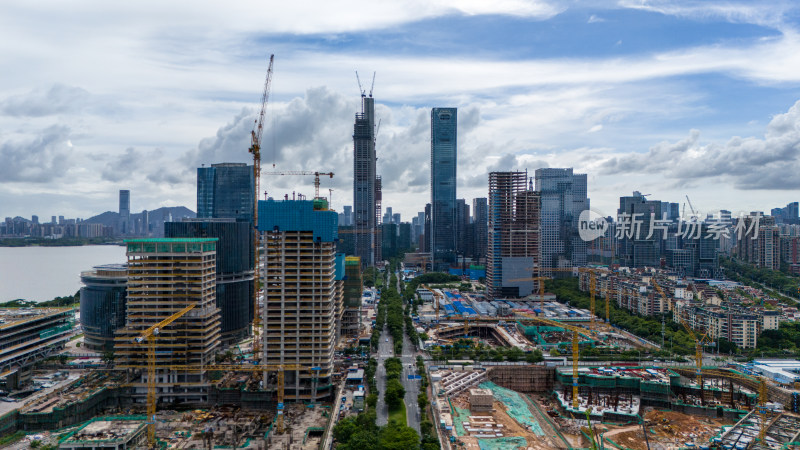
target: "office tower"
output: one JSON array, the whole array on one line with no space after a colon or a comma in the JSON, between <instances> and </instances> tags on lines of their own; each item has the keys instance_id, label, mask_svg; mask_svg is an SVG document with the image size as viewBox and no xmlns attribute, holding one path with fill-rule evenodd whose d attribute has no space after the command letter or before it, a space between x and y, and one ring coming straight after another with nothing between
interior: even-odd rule
<instances>
[{"instance_id":1,"label":"office tower","mask_svg":"<svg viewBox=\"0 0 800 450\"><path fill-rule=\"evenodd\" d=\"M385 224L389 223L393 223L393 220L392 207L387 207L383 216L383 221L381 222Z\"/></svg>"},{"instance_id":2,"label":"office tower","mask_svg":"<svg viewBox=\"0 0 800 450\"><path fill-rule=\"evenodd\" d=\"M150 233L150 216L148 210L143 210L141 214L141 226L140 235L144 237L148 237Z\"/></svg>"},{"instance_id":3,"label":"office tower","mask_svg":"<svg viewBox=\"0 0 800 450\"><path fill-rule=\"evenodd\" d=\"M131 232L130 227L130 190L119 190L119 230L120 234L127 234Z\"/></svg>"},{"instance_id":4,"label":"office tower","mask_svg":"<svg viewBox=\"0 0 800 450\"><path fill-rule=\"evenodd\" d=\"M132 366L144 367L147 363L147 345L134 341L143 331L191 305L195 307L167 326L160 329L157 340L156 385L162 402L207 402L208 383L204 372L184 372L162 367L172 365L189 365L197 367L213 364L220 338L220 312L216 305L216 239L195 238L127 240L127 272L126 326L117 332L115 343L116 362L123 367ZM146 391L146 373L139 384L134 384L134 396L144 399Z\"/></svg>"},{"instance_id":5,"label":"office tower","mask_svg":"<svg viewBox=\"0 0 800 450\"><path fill-rule=\"evenodd\" d=\"M540 227L540 213L541 201L540 194L529 189L527 171L515 171L511 172L490 172L489 177L489 187L488 250L486 279L490 297L523 297L533 293L539 282L531 279L539 275Z\"/></svg>"},{"instance_id":6,"label":"office tower","mask_svg":"<svg viewBox=\"0 0 800 450\"><path fill-rule=\"evenodd\" d=\"M552 275L545 269L552 268L566 268L586 265L587 243L581 239L578 233L577 222L582 211L590 208L590 203L587 197L587 174L573 174L573 168L542 168L535 171L535 183L536 189L541 195L541 263L543 275Z\"/></svg>"},{"instance_id":7,"label":"office tower","mask_svg":"<svg viewBox=\"0 0 800 450\"><path fill-rule=\"evenodd\" d=\"M380 247L380 242L376 234L380 211L377 205L378 192L376 167L374 99L362 94L361 99L361 113L356 113L353 138L354 146L354 211L353 216L355 253L364 267L373 266L380 259L375 255L376 247Z\"/></svg>"},{"instance_id":8,"label":"office tower","mask_svg":"<svg viewBox=\"0 0 800 450\"><path fill-rule=\"evenodd\" d=\"M382 257L388 260L396 256L398 248L397 245L397 232L398 226L391 222L380 224L381 236L381 251Z\"/></svg>"},{"instance_id":9,"label":"office tower","mask_svg":"<svg viewBox=\"0 0 800 450\"><path fill-rule=\"evenodd\" d=\"M65 219L63 215L59 215L61 216L58 216L58 221L59 225L64 225L65 223Z\"/></svg>"},{"instance_id":10,"label":"office tower","mask_svg":"<svg viewBox=\"0 0 800 450\"><path fill-rule=\"evenodd\" d=\"M456 253L462 258L466 257L471 252L470 233L470 224L471 218L470 211L470 207L464 199L456 199L456 206L455 222L456 230Z\"/></svg>"},{"instance_id":11,"label":"office tower","mask_svg":"<svg viewBox=\"0 0 800 450\"><path fill-rule=\"evenodd\" d=\"M331 395L334 350L343 311L343 283L345 268L345 255L336 253L337 227L338 214L327 209L327 201L321 200L259 201L259 230L264 248L264 275L263 344L265 364L293 364L320 369L314 373L307 370L285 371L285 397L287 401L310 400L316 402Z\"/></svg>"},{"instance_id":12,"label":"office tower","mask_svg":"<svg viewBox=\"0 0 800 450\"><path fill-rule=\"evenodd\" d=\"M254 177L253 166L242 163L222 163L210 165L212 167L202 167L197 169L197 218L232 218L252 222L253 218L254 198Z\"/></svg>"},{"instance_id":13,"label":"office tower","mask_svg":"<svg viewBox=\"0 0 800 450\"><path fill-rule=\"evenodd\" d=\"M456 226L456 186L457 164L457 108L432 108L431 113L431 229L430 243L434 270L441 271L447 271L450 263L455 261L457 231Z\"/></svg>"},{"instance_id":14,"label":"office tower","mask_svg":"<svg viewBox=\"0 0 800 450\"><path fill-rule=\"evenodd\" d=\"M664 202L648 199L638 191L634 191L632 196L626 196L620 197L620 206L617 212L619 220L625 219L631 226L626 226L630 233L625 233L625 237L618 240L619 249L618 255L621 265L631 267L656 267L660 265L661 249L663 243L662 230L657 229L653 223L653 234L649 236L651 228L651 220L662 220L662 207Z\"/></svg>"},{"instance_id":15,"label":"office tower","mask_svg":"<svg viewBox=\"0 0 800 450\"><path fill-rule=\"evenodd\" d=\"M472 222L473 226L473 252L472 257L478 262L484 260L487 254L488 236L488 205L487 198L475 198L473 201L473 218Z\"/></svg>"},{"instance_id":16,"label":"office tower","mask_svg":"<svg viewBox=\"0 0 800 450\"><path fill-rule=\"evenodd\" d=\"M31 220L33 224L39 224L39 219L37 215L33 215Z\"/></svg>"},{"instance_id":17,"label":"office tower","mask_svg":"<svg viewBox=\"0 0 800 450\"><path fill-rule=\"evenodd\" d=\"M254 277L253 262L254 236L249 222L232 219L196 219L186 218L181 222L165 222L164 227L165 238L216 238L216 304L220 311L221 338L224 343L231 343L248 335L253 318L254 300L253 283Z\"/></svg>"},{"instance_id":18,"label":"office tower","mask_svg":"<svg viewBox=\"0 0 800 450\"><path fill-rule=\"evenodd\" d=\"M399 226L401 223L401 214L399 213L394 213L392 216L392 223Z\"/></svg>"},{"instance_id":19,"label":"office tower","mask_svg":"<svg viewBox=\"0 0 800 450\"><path fill-rule=\"evenodd\" d=\"M360 326L363 285L361 265L359 258L349 256L345 258L345 275L343 291L343 297L344 311L342 320L341 333L342 337L357 338L360 330Z\"/></svg>"},{"instance_id":20,"label":"office tower","mask_svg":"<svg viewBox=\"0 0 800 450\"><path fill-rule=\"evenodd\" d=\"M87 349L98 352L113 351L114 347L114 335L117 330L123 328L126 322L126 297L127 269L124 264L109 264L111 265L96 266L92 271L85 271L80 274L83 285L80 290L80 321L84 336L84 344Z\"/></svg>"},{"instance_id":21,"label":"office tower","mask_svg":"<svg viewBox=\"0 0 800 450\"><path fill-rule=\"evenodd\" d=\"M430 203L427 203L425 209L424 214L423 233L423 237L422 242L424 249L421 249L421 251L432 254L431 245L431 227L432 217L431 219L432 211L432 207Z\"/></svg>"},{"instance_id":22,"label":"office tower","mask_svg":"<svg viewBox=\"0 0 800 450\"><path fill-rule=\"evenodd\" d=\"M343 205L344 222L339 224L339 226L351 226L353 225L352 218L352 206L348 205L345 205L344 207Z\"/></svg>"},{"instance_id":23,"label":"office tower","mask_svg":"<svg viewBox=\"0 0 800 450\"><path fill-rule=\"evenodd\" d=\"M408 251L413 248L412 233L412 228L411 224L407 222L403 222L398 225L398 233L397 244L398 250L403 251Z\"/></svg>"},{"instance_id":24,"label":"office tower","mask_svg":"<svg viewBox=\"0 0 800 450\"><path fill-rule=\"evenodd\" d=\"M57 220L56 216L51 216L51 224L55 225L56 223L57 225Z\"/></svg>"}]
</instances>

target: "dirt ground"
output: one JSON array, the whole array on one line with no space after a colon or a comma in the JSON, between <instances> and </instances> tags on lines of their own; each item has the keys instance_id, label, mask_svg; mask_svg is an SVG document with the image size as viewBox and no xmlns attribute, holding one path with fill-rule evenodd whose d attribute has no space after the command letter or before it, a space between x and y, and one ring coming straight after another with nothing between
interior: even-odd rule
<instances>
[{"instance_id":1,"label":"dirt ground","mask_svg":"<svg viewBox=\"0 0 800 450\"><path fill-rule=\"evenodd\" d=\"M522 426L507 414L506 409L503 403L495 400L493 403L493 411L489 412L471 412L475 416L493 416L495 423L503 425L503 433L505 437L520 436L526 439L528 449L537 450L551 450L553 447L546 437L539 436L534 434ZM477 438L469 436L459 437L459 439L467 450L479 449ZM469 407L466 395L461 395L456 398L451 400L454 405L464 409Z\"/></svg>"},{"instance_id":2,"label":"dirt ground","mask_svg":"<svg viewBox=\"0 0 800 450\"><path fill-rule=\"evenodd\" d=\"M692 416L672 411L650 411L644 415L647 422L649 445L661 444L669 448L680 446L687 442L692 442L696 444L708 443L711 438L718 434L722 425L730 425L731 422L708 418ZM647 448L641 425L633 425L624 427L606 426L601 426L595 429L601 432L606 429L604 436L611 439L618 444L634 450L646 450Z\"/></svg>"}]
</instances>

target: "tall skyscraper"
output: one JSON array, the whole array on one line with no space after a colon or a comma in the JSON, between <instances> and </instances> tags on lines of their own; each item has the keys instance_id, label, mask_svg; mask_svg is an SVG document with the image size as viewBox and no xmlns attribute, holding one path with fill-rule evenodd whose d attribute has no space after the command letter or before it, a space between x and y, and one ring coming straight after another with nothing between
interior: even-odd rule
<instances>
[{"instance_id":1,"label":"tall skyscraper","mask_svg":"<svg viewBox=\"0 0 800 450\"><path fill-rule=\"evenodd\" d=\"M558 272L554 273L548 272L547 268L566 268L584 266L587 260L587 243L581 239L578 233L578 219L583 210L589 209L590 203L587 197L587 174L573 174L573 168L542 168L535 171L535 186L541 197L541 259L542 275L553 275L558 276Z\"/></svg>"},{"instance_id":2,"label":"tall skyscraper","mask_svg":"<svg viewBox=\"0 0 800 450\"><path fill-rule=\"evenodd\" d=\"M119 190L119 219L120 221L119 226L119 230L120 234L126 234L130 233L130 190Z\"/></svg>"},{"instance_id":3,"label":"tall skyscraper","mask_svg":"<svg viewBox=\"0 0 800 450\"><path fill-rule=\"evenodd\" d=\"M355 256L359 256L362 266L366 267L376 265L376 253L381 245L377 232L377 226L380 220L380 212L377 206L379 191L377 183L375 139L374 98L361 94L362 113L356 113L353 138L354 144L354 213L353 217Z\"/></svg>"},{"instance_id":4,"label":"tall skyscraper","mask_svg":"<svg viewBox=\"0 0 800 450\"><path fill-rule=\"evenodd\" d=\"M488 203L487 198L475 198L473 201L473 239L473 252L472 257L478 262L485 259L487 254L488 236Z\"/></svg>"},{"instance_id":5,"label":"tall skyscraper","mask_svg":"<svg viewBox=\"0 0 800 450\"><path fill-rule=\"evenodd\" d=\"M319 367L315 374L305 370L285 371L285 397L287 401L309 400L315 402L331 395L334 350L341 328L343 309L345 266L345 255L336 253L336 241L338 237L338 214L327 209L326 201L293 200L279 201L259 201L259 228L265 248L264 285L263 334L264 364L295 364L307 367ZM349 320L347 330L352 330Z\"/></svg>"},{"instance_id":6,"label":"tall skyscraper","mask_svg":"<svg viewBox=\"0 0 800 450\"><path fill-rule=\"evenodd\" d=\"M343 213L344 222L340 222L339 226L351 226L353 225L352 216L352 206L348 205L344 205L346 206L343 206Z\"/></svg>"},{"instance_id":7,"label":"tall skyscraper","mask_svg":"<svg viewBox=\"0 0 800 450\"><path fill-rule=\"evenodd\" d=\"M648 238L651 222L651 217L657 220L662 220L662 214L665 202L654 200L649 200L638 191L634 191L632 196L620 197L620 206L617 212L618 217L625 217L628 222L638 227L631 231L631 237L626 236L618 240L618 250L617 254L620 259L620 263L629 267L657 267L661 256L662 231L654 228L653 235Z\"/></svg>"},{"instance_id":8,"label":"tall skyscraper","mask_svg":"<svg viewBox=\"0 0 800 450\"><path fill-rule=\"evenodd\" d=\"M202 167L197 169L197 218L231 218L253 222L254 195L254 179L253 166L242 163L221 163L211 165L211 167Z\"/></svg>"},{"instance_id":9,"label":"tall skyscraper","mask_svg":"<svg viewBox=\"0 0 800 450\"><path fill-rule=\"evenodd\" d=\"M457 108L432 108L431 113L431 231L430 241L434 270L446 271L450 263L455 262L457 233L456 226L456 186L457 164Z\"/></svg>"},{"instance_id":10,"label":"tall skyscraper","mask_svg":"<svg viewBox=\"0 0 800 450\"><path fill-rule=\"evenodd\" d=\"M164 227L165 238L217 238L216 273L216 303L221 315L221 336L223 343L231 343L248 335L253 318L254 300L253 286L254 237L251 224L245 221L237 221L231 218L223 219L185 219L181 222L165 222Z\"/></svg>"},{"instance_id":11,"label":"tall skyscraper","mask_svg":"<svg viewBox=\"0 0 800 450\"><path fill-rule=\"evenodd\" d=\"M220 239L218 244L217 293L216 303L221 309L222 340L229 342L248 334L253 319L254 297L254 259L255 255L254 218L254 177L253 166L242 163L221 163L197 169L197 220L186 222L165 223L165 236L170 237L212 237Z\"/></svg>"},{"instance_id":12,"label":"tall skyscraper","mask_svg":"<svg viewBox=\"0 0 800 450\"><path fill-rule=\"evenodd\" d=\"M520 297L530 295L538 285L532 278L539 275L540 239L540 194L528 188L528 172L516 171L512 172L490 172L489 177L489 208L488 231L487 282L490 297Z\"/></svg>"}]
</instances>

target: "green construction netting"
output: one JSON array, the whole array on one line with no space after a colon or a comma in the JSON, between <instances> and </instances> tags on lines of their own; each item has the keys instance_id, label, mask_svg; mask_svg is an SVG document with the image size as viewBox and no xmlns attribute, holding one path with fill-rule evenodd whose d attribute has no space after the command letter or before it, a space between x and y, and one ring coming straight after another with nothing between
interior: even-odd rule
<instances>
[{"instance_id":1,"label":"green construction netting","mask_svg":"<svg viewBox=\"0 0 800 450\"><path fill-rule=\"evenodd\" d=\"M527 449L527 441L522 437L517 436L515 437L508 437L484 439L478 439L478 444L481 450L506 450Z\"/></svg>"},{"instance_id":2,"label":"green construction netting","mask_svg":"<svg viewBox=\"0 0 800 450\"><path fill-rule=\"evenodd\" d=\"M508 415L523 426L529 428L531 432L537 435L544 436L544 433L540 425L531 412L527 404L519 394L511 390L499 386L491 382L483 382L478 387L491 390L495 399L503 403L507 409Z\"/></svg>"},{"instance_id":3,"label":"green construction netting","mask_svg":"<svg viewBox=\"0 0 800 450\"><path fill-rule=\"evenodd\" d=\"M452 415L454 427L458 436L464 436L469 435L464 428L463 422L468 422L471 414L469 410L453 406L453 413Z\"/></svg>"}]
</instances>

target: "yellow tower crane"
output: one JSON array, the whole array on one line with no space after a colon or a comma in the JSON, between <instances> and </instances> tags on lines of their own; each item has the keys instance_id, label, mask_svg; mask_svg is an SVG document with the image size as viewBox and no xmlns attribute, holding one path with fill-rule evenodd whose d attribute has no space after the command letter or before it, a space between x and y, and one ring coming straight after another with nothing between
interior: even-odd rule
<instances>
[{"instance_id":1,"label":"yellow tower crane","mask_svg":"<svg viewBox=\"0 0 800 450\"><path fill-rule=\"evenodd\" d=\"M145 367L147 370L147 382L146 413L148 428L148 442L151 447L155 447L155 420L156 404L157 400L156 395L156 388L155 373L156 369L155 350L155 339L160 333L160 331L193 309L197 305L191 304L156 324L143 331L139 336L134 339L136 343L147 343L147 364Z\"/></svg>"},{"instance_id":2,"label":"yellow tower crane","mask_svg":"<svg viewBox=\"0 0 800 450\"><path fill-rule=\"evenodd\" d=\"M573 356L572 360L573 372L572 397L573 409L578 410L579 406L579 401L578 397L579 393L578 384L579 374L578 374L579 350L579 344L578 335L583 335L593 340L598 339L594 331L569 325L559 322L543 318L526 313L522 313L518 312L517 315L522 317L530 321L538 322L552 326L566 329L573 332L572 347Z\"/></svg>"},{"instance_id":3,"label":"yellow tower crane","mask_svg":"<svg viewBox=\"0 0 800 450\"><path fill-rule=\"evenodd\" d=\"M319 194L320 184L320 176L329 176L331 179L335 174L332 172L302 171L301 171L276 171L272 172L265 172L265 175L300 175L307 176L312 175L315 177L314 182L315 190L315 194L314 198L320 198Z\"/></svg>"},{"instance_id":4,"label":"yellow tower crane","mask_svg":"<svg viewBox=\"0 0 800 450\"><path fill-rule=\"evenodd\" d=\"M767 426L767 411L766 404L768 401L768 391L766 379L762 376L746 376L726 371L714 369L702 369L701 372L707 377L730 378L738 380L742 384L758 393L758 403L751 408L756 410L760 417L760 429L758 437L761 442L763 442L766 434Z\"/></svg>"},{"instance_id":5,"label":"yellow tower crane","mask_svg":"<svg viewBox=\"0 0 800 450\"><path fill-rule=\"evenodd\" d=\"M692 329L684 319L680 318L681 323L695 343L696 380L700 389L701 397L701 404L705 405L704 394L703 375L702 377L703 369L702 367L703 363L703 345L711 341L708 337L708 332L704 333L699 339Z\"/></svg>"},{"instance_id":6,"label":"yellow tower crane","mask_svg":"<svg viewBox=\"0 0 800 450\"><path fill-rule=\"evenodd\" d=\"M251 132L251 145L248 150L253 156L254 188L253 232L255 249L254 254L254 282L253 297L254 311L253 334L253 346L254 358L256 358L260 349L259 332L260 320L258 304L259 292L260 264L258 222L258 200L260 187L261 165L261 143L263 131L263 124L270 91L273 70L274 54L270 54L269 63L261 101L261 108L253 130Z\"/></svg>"}]
</instances>

